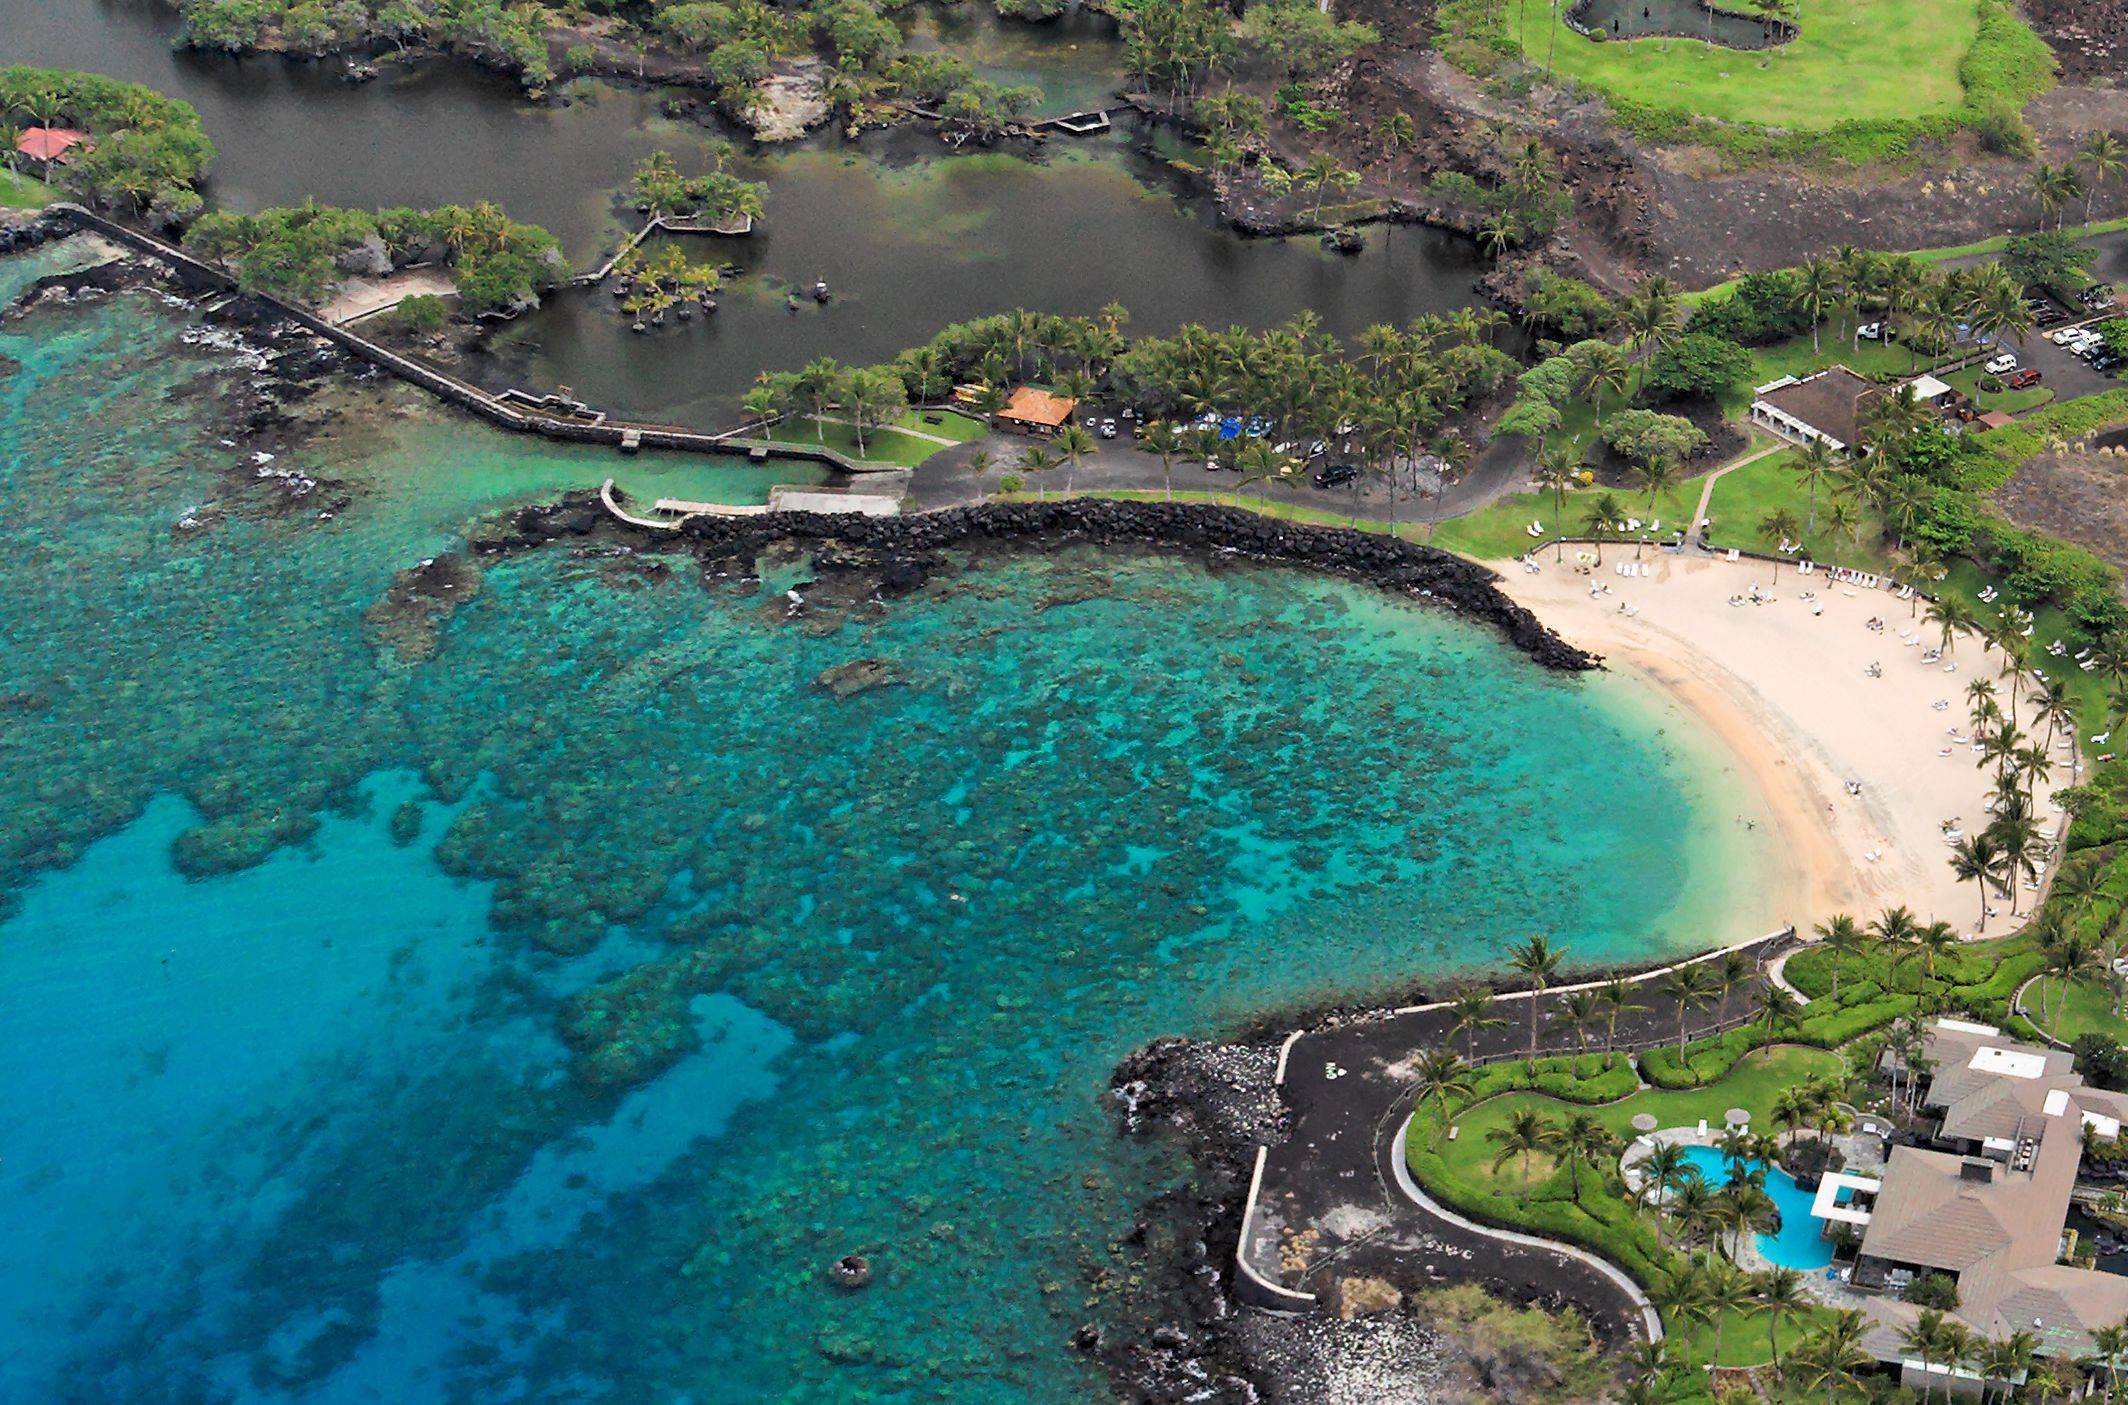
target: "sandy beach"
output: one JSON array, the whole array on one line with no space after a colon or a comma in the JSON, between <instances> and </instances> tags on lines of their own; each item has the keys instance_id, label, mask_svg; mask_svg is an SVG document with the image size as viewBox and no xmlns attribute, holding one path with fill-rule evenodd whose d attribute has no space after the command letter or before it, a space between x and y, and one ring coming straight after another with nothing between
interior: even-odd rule
<instances>
[{"instance_id":1,"label":"sandy beach","mask_svg":"<svg viewBox=\"0 0 2128 1405\"><path fill-rule=\"evenodd\" d=\"M1907 905L1923 920L1946 919L1968 937L1980 931L1979 894L1951 874L1945 822L1968 834L1985 827L1991 774L1963 738L1971 732L1966 687L1975 676L1996 680L2005 707L2009 684L1999 677L2001 656L1976 637L1960 637L1945 661L1921 662L1939 636L1894 594L1781 568L1777 585L1770 563L1643 554L1648 576L1620 576L1614 569L1633 549L1606 548L1602 563L1581 575L1571 545L1562 564L1542 552L1534 575L1520 562L1497 563L1505 590L1568 640L1661 689L1708 729L1762 790L1778 909L1803 931L1836 911L1868 920L1895 903ZM2073 784L2074 737L2056 736L2057 771L2040 786L2036 809L2050 838L2056 823L2055 790ZM1988 935L2011 930L2010 901L1991 897ZM2026 912L2038 894L2023 887L2017 907ZM2075 667L2071 660L2044 658L2041 667Z\"/></svg>"}]
</instances>

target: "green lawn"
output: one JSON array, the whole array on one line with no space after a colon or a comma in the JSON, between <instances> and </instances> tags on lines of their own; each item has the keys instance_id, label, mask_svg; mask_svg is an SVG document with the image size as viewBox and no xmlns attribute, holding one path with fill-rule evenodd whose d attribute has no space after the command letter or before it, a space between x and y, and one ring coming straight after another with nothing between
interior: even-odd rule
<instances>
[{"instance_id":1,"label":"green lawn","mask_svg":"<svg viewBox=\"0 0 2128 1405\"><path fill-rule=\"evenodd\" d=\"M1978 385L1985 373L1977 364L1942 376L1945 382L1973 399L1980 412L1998 411L2013 415L2031 410L2054 399L2055 389L2044 384L2020 390L2006 390L1990 393L1982 392Z\"/></svg>"},{"instance_id":2,"label":"green lawn","mask_svg":"<svg viewBox=\"0 0 2128 1405\"><path fill-rule=\"evenodd\" d=\"M39 209L57 197L57 193L32 176L0 169L0 207L23 209Z\"/></svg>"},{"instance_id":3,"label":"green lawn","mask_svg":"<svg viewBox=\"0 0 2128 1405\"><path fill-rule=\"evenodd\" d=\"M967 442L983 437L988 431L988 426L981 420L950 410L921 411L913 409L894 422L899 427L927 435L950 439L957 443Z\"/></svg>"},{"instance_id":4,"label":"green lawn","mask_svg":"<svg viewBox=\"0 0 2128 1405\"><path fill-rule=\"evenodd\" d=\"M915 467L946 446L890 428L870 430L860 451L854 426L831 421L821 425L808 418L792 418L772 428L768 437L777 442L819 446L823 445L856 459ZM925 431L944 437L953 437L942 428L924 426Z\"/></svg>"},{"instance_id":5,"label":"green lawn","mask_svg":"<svg viewBox=\"0 0 2128 1405\"><path fill-rule=\"evenodd\" d=\"M2083 980L2063 991L2058 982L2049 980L2047 994L2048 1018L2042 1027L2059 1039L2071 1041L2084 1034L2098 1032L2120 1039L2128 1039L2128 1022L2114 1012L2112 995L2102 980ZM2040 1002L2036 986L2026 994L2026 1007L2036 1020Z\"/></svg>"},{"instance_id":6,"label":"green lawn","mask_svg":"<svg viewBox=\"0 0 2128 1405\"><path fill-rule=\"evenodd\" d=\"M1908 349L1895 343L1861 339L1858 345L1846 329L1834 323L1822 330L1819 346L1814 350L1810 336L1802 336L1768 346L1749 349L1752 360L1751 386L1761 385L1786 375L1800 377L1836 365L1843 365L1865 377L1886 380L1904 378L1914 374L1914 357ZM1927 369L1927 358L1922 358L1921 369Z\"/></svg>"},{"instance_id":7,"label":"green lawn","mask_svg":"<svg viewBox=\"0 0 2128 1405\"><path fill-rule=\"evenodd\" d=\"M1562 513L1555 509L1553 493L1528 491L1509 494L1484 508L1440 523L1432 544L1476 559L1496 561L1518 556L1538 545L1539 539L1530 537L1526 529L1534 521L1543 523L1547 537L1560 533L1563 524L1565 534L1579 536L1586 533L1581 516L1602 492L1613 492L1630 517L1663 524L1658 540L1669 541L1671 530L1688 526L1704 484L1704 475L1688 479L1656 495L1652 502L1645 492L1625 487L1614 489L1588 488L1565 493Z\"/></svg>"},{"instance_id":8,"label":"green lawn","mask_svg":"<svg viewBox=\"0 0 2128 1405\"><path fill-rule=\"evenodd\" d=\"M1783 507L1792 511L1799 522L1809 524L1810 504L1808 489L1792 470L1800 451L1786 449L1730 472L1716 483L1709 509L1711 541L1720 546L1775 551L1780 543L1759 526L1768 513ZM1890 555L1882 547L1873 518L1860 524L1856 540L1831 531L1824 520L1833 492L1832 481L1818 488L1818 526L1804 534L1806 549L1801 555L1816 561L1882 571L1891 566Z\"/></svg>"},{"instance_id":9,"label":"green lawn","mask_svg":"<svg viewBox=\"0 0 2128 1405\"><path fill-rule=\"evenodd\" d=\"M1568 1170L1534 1157L1527 1183L1518 1157L1493 1171L1494 1147L1486 1135L1520 1109L1534 1109L1557 1121L1585 1107L1537 1092L1511 1092L1479 1103L1454 1118L1455 1140L1434 1141L1437 1114L1429 1107L1413 1119L1407 1158L1421 1180L1436 1189L1448 1188L1451 1200L1467 1210L1550 1233L1567 1233L1599 1246L1633 1244L1652 1249L1653 1211L1632 1211L1611 1171L1581 1171L1582 1200L1575 1203ZM1783 1045L1746 1054L1727 1077L1706 1088L1685 1091L1643 1090L1614 1102L1586 1108L1623 1141L1632 1137L1631 1119L1642 1112L1654 1114L1661 1126L1696 1125L1702 1118L1719 1127L1729 1106L1745 1107L1763 1122L1783 1088L1844 1069L1844 1060L1836 1052ZM1762 1318L1738 1313L1723 1320L1722 1365L1749 1366L1768 1360L1766 1323ZM1683 1331L1679 1341L1695 1359L1704 1361L1712 1350L1713 1332L1710 1324ZM1780 1331L1784 1347L1809 1328L1802 1317Z\"/></svg>"},{"instance_id":10,"label":"green lawn","mask_svg":"<svg viewBox=\"0 0 2128 1405\"><path fill-rule=\"evenodd\" d=\"M1966 102L1959 69L1979 33L1980 0L1813 0L1803 6L1798 39L1769 52L1747 52L1676 37L1597 42L1561 25L1553 49L1550 5L1522 7L1520 44L1531 61L1541 67L1555 51L1558 73L1636 104L1729 122L1795 129L1824 129L1843 122L1907 120L1954 112ZM1514 36L1518 18L1508 16L1507 29Z\"/></svg>"}]
</instances>

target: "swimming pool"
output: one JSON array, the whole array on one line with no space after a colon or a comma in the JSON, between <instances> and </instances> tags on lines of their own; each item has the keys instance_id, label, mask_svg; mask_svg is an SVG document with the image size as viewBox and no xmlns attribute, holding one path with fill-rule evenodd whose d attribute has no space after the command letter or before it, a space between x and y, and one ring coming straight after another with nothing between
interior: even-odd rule
<instances>
[{"instance_id":1,"label":"swimming pool","mask_svg":"<svg viewBox=\"0 0 2128 1405\"><path fill-rule=\"evenodd\" d=\"M1757 1248L1769 1262L1804 1272L1828 1267L1833 1257L1833 1243L1821 1236L1822 1223L1810 1213L1814 1193L1803 1190L1786 1171L1777 1166L1766 1166L1765 1190L1779 1210L1781 1225L1779 1235L1756 1235ZM1718 1148L1711 1146L1690 1146L1686 1149L1686 1163L1698 1171L1710 1189L1719 1190L1729 1182L1726 1160ZM1752 1162L1752 1170L1766 1163Z\"/></svg>"}]
</instances>

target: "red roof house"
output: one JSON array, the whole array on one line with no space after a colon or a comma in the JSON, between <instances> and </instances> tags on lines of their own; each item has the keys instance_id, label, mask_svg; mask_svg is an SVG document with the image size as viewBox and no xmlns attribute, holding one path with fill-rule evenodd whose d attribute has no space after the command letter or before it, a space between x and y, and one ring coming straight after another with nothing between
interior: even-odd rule
<instances>
[{"instance_id":1,"label":"red roof house","mask_svg":"<svg viewBox=\"0 0 2128 1405\"><path fill-rule=\"evenodd\" d=\"M50 127L31 127L23 130L15 146L19 153L39 162L62 163L70 150L78 146L89 149L91 145L86 134L78 129Z\"/></svg>"}]
</instances>

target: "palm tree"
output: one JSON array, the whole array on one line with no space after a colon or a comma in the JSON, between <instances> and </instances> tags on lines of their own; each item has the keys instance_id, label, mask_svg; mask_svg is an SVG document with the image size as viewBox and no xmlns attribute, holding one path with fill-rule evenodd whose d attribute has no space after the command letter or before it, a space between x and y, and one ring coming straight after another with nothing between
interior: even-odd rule
<instances>
[{"instance_id":1,"label":"palm tree","mask_svg":"<svg viewBox=\"0 0 2128 1405\"><path fill-rule=\"evenodd\" d=\"M1862 951L1868 943L1868 938L1852 915L1841 913L1833 916L1815 926L1814 932L1829 955L1832 978L1830 998L1836 1005L1838 1001L1840 965L1846 958Z\"/></svg>"},{"instance_id":2,"label":"palm tree","mask_svg":"<svg viewBox=\"0 0 2128 1405\"><path fill-rule=\"evenodd\" d=\"M1497 1148L1491 1167L1495 1174L1509 1160L1519 1156L1522 1162L1522 1179L1526 1189L1531 1180L1531 1159L1537 1152L1549 1152L1558 1144L1560 1133L1551 1122L1533 1109L1521 1108L1512 1112L1505 1123L1490 1130L1486 1138Z\"/></svg>"},{"instance_id":3,"label":"palm tree","mask_svg":"<svg viewBox=\"0 0 2128 1405\"><path fill-rule=\"evenodd\" d=\"M1809 1300L1803 1292L1801 1274L1790 1268L1777 1266L1757 1278L1752 1287L1757 1311L1768 1318L1768 1340L1775 1378L1780 1379L1783 1375L1779 1345L1779 1329L1785 1319L1809 1306Z\"/></svg>"},{"instance_id":4,"label":"palm tree","mask_svg":"<svg viewBox=\"0 0 2128 1405\"><path fill-rule=\"evenodd\" d=\"M1641 1178L1639 1201L1660 1203L1665 1192L1680 1183L1682 1177L1691 1167L1686 1148L1680 1143L1667 1142L1657 1144L1639 1164Z\"/></svg>"},{"instance_id":5,"label":"palm tree","mask_svg":"<svg viewBox=\"0 0 2128 1405\"><path fill-rule=\"evenodd\" d=\"M1856 1386L1859 1372L1873 1364L1873 1359L1861 1350L1860 1342L1864 1329L1860 1314L1851 1310L1840 1310L1808 1337L1793 1359L1806 1386L1825 1391L1826 1405L1832 1405L1835 1397L1850 1393Z\"/></svg>"},{"instance_id":6,"label":"palm tree","mask_svg":"<svg viewBox=\"0 0 2128 1405\"><path fill-rule=\"evenodd\" d=\"M1794 291L1795 306L1811 320L1814 355L1821 350L1820 336L1823 323L1828 313L1839 304L1842 295L1840 275L1830 261L1821 257L1807 260L1800 268Z\"/></svg>"},{"instance_id":7,"label":"palm tree","mask_svg":"<svg viewBox=\"0 0 2128 1405\"><path fill-rule=\"evenodd\" d=\"M1711 984L1719 1002L1717 1020L1726 1024L1727 1008L1732 991L1754 978L1757 970L1756 964L1740 952L1726 953L1713 969Z\"/></svg>"},{"instance_id":8,"label":"palm tree","mask_svg":"<svg viewBox=\"0 0 2128 1405\"><path fill-rule=\"evenodd\" d=\"M1466 1037L1466 1056L1475 1062L1475 1035L1484 1030L1505 1025L1505 1019L1494 1012L1494 997L1490 989L1474 987L1459 992L1450 1001L1449 1010L1452 1020L1449 1032L1450 1039L1460 1033Z\"/></svg>"},{"instance_id":9,"label":"palm tree","mask_svg":"<svg viewBox=\"0 0 2128 1405\"><path fill-rule=\"evenodd\" d=\"M1625 1014L1640 1011L1646 1008L1632 1001L1633 987L1631 982L1621 978L1613 978L1602 985L1598 992L1604 1007L1605 1029L1605 1069L1611 1068L1617 1021Z\"/></svg>"},{"instance_id":10,"label":"palm tree","mask_svg":"<svg viewBox=\"0 0 2128 1405\"><path fill-rule=\"evenodd\" d=\"M1764 992L1760 1013L1769 1043L1776 1028L1784 1025L1792 1027L1800 1023L1802 1015L1801 1007L1795 996L1778 987L1770 987Z\"/></svg>"},{"instance_id":11,"label":"palm tree","mask_svg":"<svg viewBox=\"0 0 2128 1405\"><path fill-rule=\"evenodd\" d=\"M1073 493L1073 470L1084 455L1094 450L1095 442L1092 436L1082 425L1071 424L1059 429L1053 441L1066 466L1066 495Z\"/></svg>"},{"instance_id":12,"label":"palm tree","mask_svg":"<svg viewBox=\"0 0 2128 1405\"><path fill-rule=\"evenodd\" d=\"M815 421L818 441L824 445L826 411L833 407L844 391L848 379L846 370L835 359L823 357L810 362L799 372L793 388L798 399L809 407L809 414Z\"/></svg>"},{"instance_id":13,"label":"palm tree","mask_svg":"<svg viewBox=\"0 0 2128 1405\"><path fill-rule=\"evenodd\" d=\"M1150 426L1145 439L1145 447L1160 457L1167 500L1173 501L1172 463L1184 446L1181 432L1171 423L1163 421Z\"/></svg>"},{"instance_id":14,"label":"palm tree","mask_svg":"<svg viewBox=\"0 0 2128 1405\"><path fill-rule=\"evenodd\" d=\"M1639 486L1646 491L1651 512L1660 494L1675 486L1679 478L1678 465L1665 454L1657 454L1643 464L1635 465L1633 471Z\"/></svg>"},{"instance_id":15,"label":"palm tree","mask_svg":"<svg viewBox=\"0 0 2128 1405\"><path fill-rule=\"evenodd\" d=\"M1036 482L1038 500L1044 499L1046 474L1057 462L1056 456L1043 445L1035 444L1027 447L1022 453L1020 465L1024 474Z\"/></svg>"},{"instance_id":16,"label":"palm tree","mask_svg":"<svg viewBox=\"0 0 2128 1405\"><path fill-rule=\"evenodd\" d=\"M1629 362L1622 351L1611 342L1596 341L1578 356L1578 393L1591 399L1595 412L1595 423L1600 431L1603 424L1603 397L1606 391L1616 394L1623 394L1630 380Z\"/></svg>"},{"instance_id":17,"label":"palm tree","mask_svg":"<svg viewBox=\"0 0 2128 1405\"><path fill-rule=\"evenodd\" d=\"M2029 1330L2018 1330L2005 1339L1982 1343L1974 1358L1974 1363L1982 1378L1984 1403L1992 1392L1991 1387L2000 1386L2000 1399L2007 1403L2020 1379L2027 1376L2036 1358L2039 1338Z\"/></svg>"},{"instance_id":18,"label":"palm tree","mask_svg":"<svg viewBox=\"0 0 2128 1405\"><path fill-rule=\"evenodd\" d=\"M1681 329L1683 305L1679 292L1666 276L1656 275L1625 301L1620 318L1640 354L1637 390L1644 387L1650 362L1655 354L1670 345Z\"/></svg>"},{"instance_id":19,"label":"palm tree","mask_svg":"<svg viewBox=\"0 0 2128 1405\"><path fill-rule=\"evenodd\" d=\"M1533 1063L1536 1056L1539 1009L1544 991L1549 987L1564 959L1564 949L1554 949L1543 935L1532 935L1525 944L1511 953L1508 963L1509 967L1529 980L1531 992L1528 998L1529 1018L1529 1058Z\"/></svg>"},{"instance_id":20,"label":"palm tree","mask_svg":"<svg viewBox=\"0 0 2128 1405\"><path fill-rule=\"evenodd\" d=\"M1924 613L1924 621L1941 628L1940 648L1947 654L1955 652L1955 639L1958 633L1970 628L1976 619L1973 609L1962 599L1952 596L1946 596L1931 602Z\"/></svg>"},{"instance_id":21,"label":"palm tree","mask_svg":"<svg viewBox=\"0 0 2128 1405\"><path fill-rule=\"evenodd\" d=\"M1749 1280L1728 1263L1710 1259L1706 1267L1706 1284L1703 1300L1707 1314L1713 1328L1713 1365L1720 1366L1724 1330L1727 1320L1750 1310L1753 1299Z\"/></svg>"},{"instance_id":22,"label":"palm tree","mask_svg":"<svg viewBox=\"0 0 2128 1405\"><path fill-rule=\"evenodd\" d=\"M2077 149L2076 156L2091 171L2086 186L2087 209L2086 223L2091 222L2094 200L2099 187L2128 168L2128 148L2113 133L2101 131L2091 133Z\"/></svg>"},{"instance_id":23,"label":"palm tree","mask_svg":"<svg viewBox=\"0 0 2128 1405\"><path fill-rule=\"evenodd\" d=\"M1555 527L1559 557L1563 560L1563 546L1566 533L1563 502L1564 493L1575 484L1579 455L1571 444L1550 444L1540 453L1535 482L1540 489L1552 491L1555 501Z\"/></svg>"},{"instance_id":24,"label":"palm tree","mask_svg":"<svg viewBox=\"0 0 2128 1405\"><path fill-rule=\"evenodd\" d=\"M1995 880L2001 864L2001 854L1994 840L1986 832L1960 839L1953 849L1951 863L1957 882L1976 882L1980 890L1981 912L1979 930L1984 932L1987 915L1988 886Z\"/></svg>"},{"instance_id":25,"label":"palm tree","mask_svg":"<svg viewBox=\"0 0 2128 1405\"><path fill-rule=\"evenodd\" d=\"M1603 492L1583 508L1581 524L1596 547L1596 565L1601 566L1601 550L1605 533L1614 530L1613 524L1623 517L1623 508L1615 494Z\"/></svg>"},{"instance_id":26,"label":"palm tree","mask_svg":"<svg viewBox=\"0 0 2128 1405\"><path fill-rule=\"evenodd\" d=\"M1678 1053L1682 1057L1688 1033L1687 1014L1690 1009L1704 1006L1711 992L1708 975L1702 963L1695 962L1673 968L1657 982L1655 994L1674 1003L1678 1025Z\"/></svg>"},{"instance_id":27,"label":"palm tree","mask_svg":"<svg viewBox=\"0 0 2128 1405\"><path fill-rule=\"evenodd\" d=\"M1574 1041L1575 1074L1579 1077L1579 1067L1587 1032L1601 1020L1601 1001L1597 991L1583 990L1569 993L1559 1003L1554 1019L1569 1031Z\"/></svg>"},{"instance_id":28,"label":"palm tree","mask_svg":"<svg viewBox=\"0 0 2128 1405\"><path fill-rule=\"evenodd\" d=\"M1697 1255L1671 1269L1662 1281L1654 1285L1652 1299L1674 1326L1692 1322L1712 1322L1712 1311L1709 1305L1708 1280L1709 1267L1702 1256ZM1695 1177L1689 1184L1705 1192Z\"/></svg>"},{"instance_id":29,"label":"palm tree","mask_svg":"<svg viewBox=\"0 0 2128 1405\"><path fill-rule=\"evenodd\" d=\"M2118 1376L2124 1359L2128 1359L2128 1324L2117 1324L2092 1333L2092 1354L2085 1362L2105 1374L2102 1383L2106 1401L2111 1402L2118 1384Z\"/></svg>"},{"instance_id":30,"label":"palm tree","mask_svg":"<svg viewBox=\"0 0 2128 1405\"><path fill-rule=\"evenodd\" d=\"M1619 1143L1617 1136L1591 1113L1578 1112L1570 1115L1564 1127L1558 1132L1556 1144L1570 1171L1571 1197L1576 1204L1580 1202L1579 1173L1584 1164L1600 1167L1617 1154Z\"/></svg>"},{"instance_id":31,"label":"palm tree","mask_svg":"<svg viewBox=\"0 0 2128 1405\"><path fill-rule=\"evenodd\" d=\"M1805 528L1806 533L1814 533L1816 529L1816 500L1820 487L1838 471L1838 460L1824 439L1814 438L1806 442L1801 451L1791 462L1791 470L1808 489L1808 510Z\"/></svg>"},{"instance_id":32,"label":"palm tree","mask_svg":"<svg viewBox=\"0 0 2128 1405\"><path fill-rule=\"evenodd\" d=\"M1801 537L1801 524L1791 509L1783 506L1768 511L1762 516L1758 525L1762 535L1785 545ZM1773 577L1777 584L1780 556L1777 552L1773 560Z\"/></svg>"},{"instance_id":33,"label":"palm tree","mask_svg":"<svg viewBox=\"0 0 2128 1405\"><path fill-rule=\"evenodd\" d=\"M1473 1069L1450 1050L1444 1048L1430 1051L1423 1055L1414 1073L1414 1085L1418 1091L1417 1104L1423 1106L1428 1099L1438 1100L1441 1114L1434 1129L1434 1141L1437 1146L1449 1123L1448 1103L1451 1098L1468 1099L1474 1090Z\"/></svg>"},{"instance_id":34,"label":"palm tree","mask_svg":"<svg viewBox=\"0 0 2128 1405\"><path fill-rule=\"evenodd\" d=\"M2066 163L2058 165L2040 161L2035 165L2031 179L2033 192L2037 197L2042 211L2042 229L2045 215L2052 214L2056 216L2057 231L2063 222L2060 213L2069 200L2082 191L2082 183L2073 166Z\"/></svg>"}]
</instances>

